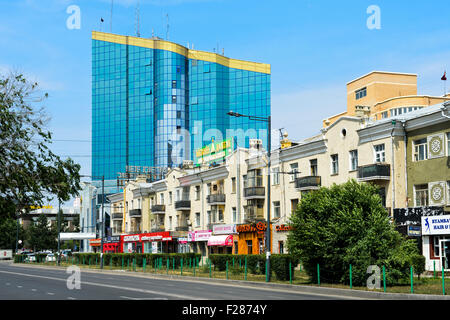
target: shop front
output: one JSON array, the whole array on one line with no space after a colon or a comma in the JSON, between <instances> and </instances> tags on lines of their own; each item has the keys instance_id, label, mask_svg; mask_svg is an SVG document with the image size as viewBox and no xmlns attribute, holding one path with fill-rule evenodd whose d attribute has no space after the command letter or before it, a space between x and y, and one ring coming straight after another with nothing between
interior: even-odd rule
<instances>
[{"instance_id":1,"label":"shop front","mask_svg":"<svg viewBox=\"0 0 450 320\"><path fill-rule=\"evenodd\" d=\"M210 254L230 254L232 253L233 243L233 235L218 235L214 236L211 236L208 241L207 243L209 250Z\"/></svg>"},{"instance_id":2,"label":"shop front","mask_svg":"<svg viewBox=\"0 0 450 320\"><path fill-rule=\"evenodd\" d=\"M212 238L208 242L208 247L210 248L210 252L213 253L238 254L238 235L236 229L236 224L220 224L218 225L214 225L213 228Z\"/></svg>"},{"instance_id":3,"label":"shop front","mask_svg":"<svg viewBox=\"0 0 450 320\"><path fill-rule=\"evenodd\" d=\"M426 271L441 270L450 271L450 215L441 215L439 216L422 216L421 230L423 243L423 254L426 259Z\"/></svg>"},{"instance_id":4,"label":"shop front","mask_svg":"<svg viewBox=\"0 0 450 320\"><path fill-rule=\"evenodd\" d=\"M96 253L101 251L101 239L90 239L89 242L89 244L91 248L92 252Z\"/></svg>"},{"instance_id":5,"label":"shop front","mask_svg":"<svg viewBox=\"0 0 450 320\"><path fill-rule=\"evenodd\" d=\"M168 231L166 232L144 233L140 234L130 235L125 235L121 236L123 244L123 253L170 253L170 245L174 240Z\"/></svg>"},{"instance_id":6,"label":"shop front","mask_svg":"<svg viewBox=\"0 0 450 320\"><path fill-rule=\"evenodd\" d=\"M286 247L287 237L289 233L290 230L292 230L292 227L282 223L278 223L273 225L274 232L272 233L273 237L272 241L272 252L276 254L283 254L287 253Z\"/></svg>"},{"instance_id":7,"label":"shop front","mask_svg":"<svg viewBox=\"0 0 450 320\"><path fill-rule=\"evenodd\" d=\"M235 226L238 233L238 254L265 254L266 240L267 223L262 221L250 224L243 224ZM271 235L271 243L269 247L271 247L273 237ZM272 226L270 230L272 233Z\"/></svg>"},{"instance_id":8,"label":"shop front","mask_svg":"<svg viewBox=\"0 0 450 320\"><path fill-rule=\"evenodd\" d=\"M120 244L120 236L110 236L112 237L107 237L103 238L103 252L106 253L118 253L122 252L122 247Z\"/></svg>"},{"instance_id":9,"label":"shop front","mask_svg":"<svg viewBox=\"0 0 450 320\"><path fill-rule=\"evenodd\" d=\"M199 230L197 231L188 232L188 236L187 239L191 249L193 253L201 253L202 256L208 256L207 243L209 239L212 235L212 231L210 230Z\"/></svg>"}]
</instances>

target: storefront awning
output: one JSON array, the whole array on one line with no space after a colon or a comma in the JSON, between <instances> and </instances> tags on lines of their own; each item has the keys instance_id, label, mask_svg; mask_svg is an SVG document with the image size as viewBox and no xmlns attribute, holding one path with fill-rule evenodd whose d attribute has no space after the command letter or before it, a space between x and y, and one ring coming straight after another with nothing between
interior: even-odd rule
<instances>
[{"instance_id":1,"label":"storefront awning","mask_svg":"<svg viewBox=\"0 0 450 320\"><path fill-rule=\"evenodd\" d=\"M233 235L218 235L216 236L211 236L208 240L207 246L232 246L233 244Z\"/></svg>"}]
</instances>

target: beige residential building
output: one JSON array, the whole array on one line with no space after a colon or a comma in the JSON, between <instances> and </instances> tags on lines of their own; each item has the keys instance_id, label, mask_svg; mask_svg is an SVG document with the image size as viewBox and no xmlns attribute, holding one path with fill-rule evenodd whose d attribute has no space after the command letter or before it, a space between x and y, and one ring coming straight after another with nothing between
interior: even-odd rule
<instances>
[{"instance_id":1,"label":"beige residential building","mask_svg":"<svg viewBox=\"0 0 450 320\"><path fill-rule=\"evenodd\" d=\"M418 95L417 84L417 75L415 74L378 71L373 71L347 83L347 109L346 111L327 118L323 120L323 126L327 127L341 117L346 116L354 116L361 112L363 112L373 120L378 120L392 117L400 115L437 104L450 101L450 93L443 96Z\"/></svg>"}]
</instances>

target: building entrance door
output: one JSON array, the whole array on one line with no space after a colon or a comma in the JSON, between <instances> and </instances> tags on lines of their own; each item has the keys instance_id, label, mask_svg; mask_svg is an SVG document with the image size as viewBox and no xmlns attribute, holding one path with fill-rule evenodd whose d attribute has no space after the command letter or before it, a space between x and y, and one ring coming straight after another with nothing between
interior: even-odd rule
<instances>
[{"instance_id":1,"label":"building entrance door","mask_svg":"<svg viewBox=\"0 0 450 320\"><path fill-rule=\"evenodd\" d=\"M440 256L441 266L445 267L444 268L444 270L446 270L450 269L450 239L443 239L445 240L440 240Z\"/></svg>"}]
</instances>

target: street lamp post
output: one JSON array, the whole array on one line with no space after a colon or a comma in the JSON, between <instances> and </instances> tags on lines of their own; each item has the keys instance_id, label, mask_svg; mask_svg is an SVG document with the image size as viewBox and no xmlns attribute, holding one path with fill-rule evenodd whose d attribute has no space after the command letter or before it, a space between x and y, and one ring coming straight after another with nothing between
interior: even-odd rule
<instances>
[{"instance_id":1,"label":"street lamp post","mask_svg":"<svg viewBox=\"0 0 450 320\"><path fill-rule=\"evenodd\" d=\"M267 122L268 124L268 131L267 135L268 143L268 161L267 184L267 191L268 189L267 198L267 218L266 241L266 268L267 280L270 281L270 276L271 272L270 265L270 253L271 255L270 244L271 237L270 230L270 210L271 206L270 199L270 191L271 193L270 185L271 187L270 178L271 154L271 116L265 117L253 116L245 115L230 111L226 115L237 117L246 117L252 120Z\"/></svg>"}]
</instances>

